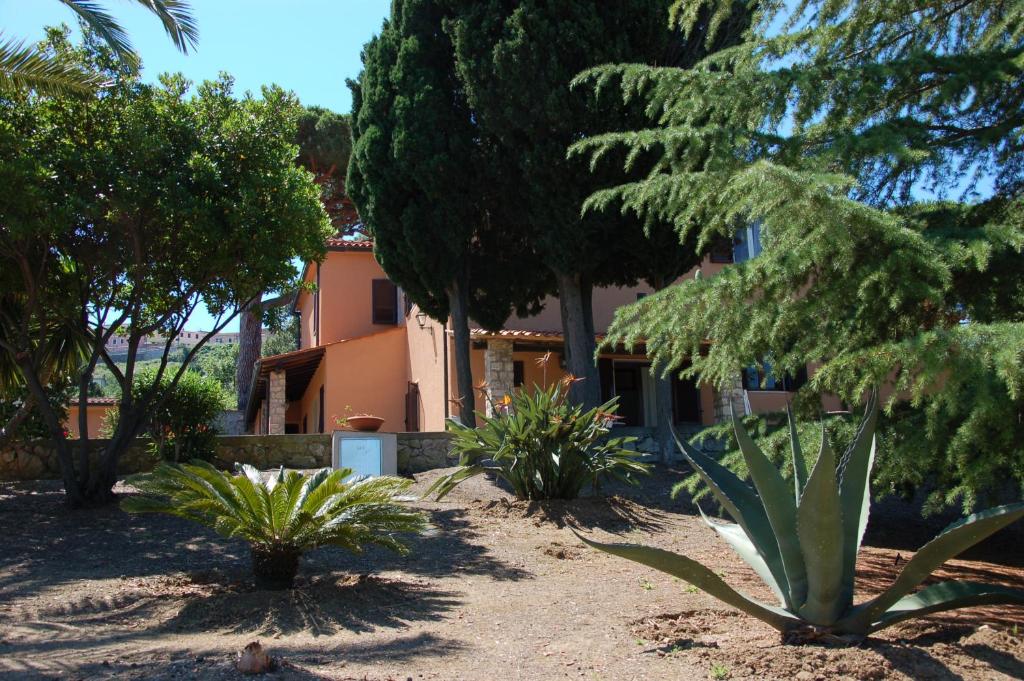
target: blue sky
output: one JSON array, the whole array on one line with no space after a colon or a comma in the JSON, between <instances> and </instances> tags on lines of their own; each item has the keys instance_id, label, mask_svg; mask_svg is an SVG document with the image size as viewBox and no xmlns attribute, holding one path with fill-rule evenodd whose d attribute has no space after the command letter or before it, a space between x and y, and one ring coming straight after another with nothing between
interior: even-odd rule
<instances>
[{"instance_id":1,"label":"blue sky","mask_svg":"<svg viewBox=\"0 0 1024 681\"><path fill-rule=\"evenodd\" d=\"M319 104L339 112L349 112L351 101L344 79L357 77L361 66L360 54L363 44L378 31L390 8L390 0L192 0L192 9L200 30L199 48L186 56L175 50L157 18L130 1L108 0L100 4L118 18L143 61L145 80L154 80L162 72L180 72L195 82L211 78L225 70L236 78L236 90L258 92L261 85L275 83L295 92L304 104ZM56 0L0 0L0 28L5 38L37 40L43 37L43 26L64 23L76 27L73 13ZM211 325L206 312L194 314L188 327L203 330ZM237 321L227 330L237 330Z\"/></svg>"}]
</instances>

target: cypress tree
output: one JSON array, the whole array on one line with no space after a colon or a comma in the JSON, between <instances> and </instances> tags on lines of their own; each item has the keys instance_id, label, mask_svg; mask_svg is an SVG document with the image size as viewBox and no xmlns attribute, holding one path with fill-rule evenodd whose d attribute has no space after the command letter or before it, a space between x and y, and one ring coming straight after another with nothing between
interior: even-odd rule
<instances>
[{"instance_id":1,"label":"cypress tree","mask_svg":"<svg viewBox=\"0 0 1024 681\"><path fill-rule=\"evenodd\" d=\"M500 156L508 162L507 172L495 180L520 207L517 227L557 282L569 372L584 380L573 386L573 399L590 407L600 403L600 382L594 359L595 339L591 302L593 286L635 280L636 274L624 271L617 253L628 230L637 226L636 217L611 210L579 214L582 201L617 175L588 174L585 159L566 157L566 148L586 135L626 128L639 122L637 107L624 106L619 95L609 92L593 94L569 89L570 80L581 71L599 64L624 61L654 63L664 55L670 36L666 3L649 0L608 2L601 0L448 0L457 10L445 25L454 45L457 72L479 124L500 143Z\"/></svg>"},{"instance_id":2,"label":"cypress tree","mask_svg":"<svg viewBox=\"0 0 1024 681\"><path fill-rule=\"evenodd\" d=\"M470 317L489 328L500 327L513 309L527 310L547 287L545 277L523 265L530 252L507 224L514 211L491 178L504 165L489 137L480 130L456 73L451 43L441 26L451 14L439 0L396 0L380 34L364 46L363 69L357 81L348 82L353 94L353 147L347 186L363 220L375 240L375 256L387 273L425 313L442 322L451 317L462 423L474 425L474 390L470 365Z\"/></svg>"}]
</instances>

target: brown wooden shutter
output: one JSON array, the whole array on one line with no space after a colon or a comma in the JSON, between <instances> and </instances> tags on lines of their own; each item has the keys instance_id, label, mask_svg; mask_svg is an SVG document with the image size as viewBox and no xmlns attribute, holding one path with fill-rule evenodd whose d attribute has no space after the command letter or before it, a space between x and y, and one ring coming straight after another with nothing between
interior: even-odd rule
<instances>
[{"instance_id":1,"label":"brown wooden shutter","mask_svg":"<svg viewBox=\"0 0 1024 681\"><path fill-rule=\"evenodd\" d=\"M324 386L319 387L319 403L318 426L318 433L323 433L325 426L325 417L324 394L325 396Z\"/></svg>"},{"instance_id":2,"label":"brown wooden shutter","mask_svg":"<svg viewBox=\"0 0 1024 681\"><path fill-rule=\"evenodd\" d=\"M320 345L320 264L317 262L315 275L316 279L316 289L314 293L313 300L314 335L315 339L312 345Z\"/></svg>"},{"instance_id":3,"label":"brown wooden shutter","mask_svg":"<svg viewBox=\"0 0 1024 681\"><path fill-rule=\"evenodd\" d=\"M406 399L406 415L405 419L406 425L406 430L410 432L417 432L420 430L419 417L419 408L420 404L419 393L419 388L417 383L408 383Z\"/></svg>"}]
</instances>

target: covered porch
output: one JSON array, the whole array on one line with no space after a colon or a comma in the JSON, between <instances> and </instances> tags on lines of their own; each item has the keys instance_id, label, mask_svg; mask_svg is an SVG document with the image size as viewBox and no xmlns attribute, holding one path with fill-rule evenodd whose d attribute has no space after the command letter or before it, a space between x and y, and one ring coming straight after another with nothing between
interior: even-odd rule
<instances>
[{"instance_id":1,"label":"covered porch","mask_svg":"<svg viewBox=\"0 0 1024 681\"><path fill-rule=\"evenodd\" d=\"M298 405L321 366L326 350L323 345L274 356L261 358L255 365L252 386L247 404L245 421L248 429L254 434L278 435L292 433L323 431L323 402L317 410L320 420L317 431L309 431L308 418L305 431L294 416L289 420L289 405Z\"/></svg>"},{"instance_id":2,"label":"covered porch","mask_svg":"<svg viewBox=\"0 0 1024 681\"><path fill-rule=\"evenodd\" d=\"M560 331L503 330L494 332L473 328L472 332L471 362L475 381L485 381L485 405L477 401L477 408L490 414L493 406L516 388L537 386L545 388L565 377L564 336ZM598 361L602 400L618 396L620 421L616 428L653 429L658 423L656 380L650 369L650 362L642 351L630 353L620 347L600 354ZM710 386L699 386L693 381L672 377L672 404L673 424L687 431L711 424L728 411L715 403L721 398ZM546 356L550 357L545 366L542 358Z\"/></svg>"}]
</instances>

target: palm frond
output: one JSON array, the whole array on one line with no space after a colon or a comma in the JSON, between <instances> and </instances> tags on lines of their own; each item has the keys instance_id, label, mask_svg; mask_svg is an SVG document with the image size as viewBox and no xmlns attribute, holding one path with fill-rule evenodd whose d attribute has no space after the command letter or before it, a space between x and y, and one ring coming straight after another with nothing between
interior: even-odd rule
<instances>
[{"instance_id":1,"label":"palm frond","mask_svg":"<svg viewBox=\"0 0 1024 681\"><path fill-rule=\"evenodd\" d=\"M37 48L12 38L4 38L0 33L0 90L34 90L44 95L88 94L104 84L103 77L99 74L87 72L71 62L46 54Z\"/></svg>"},{"instance_id":2,"label":"palm frond","mask_svg":"<svg viewBox=\"0 0 1024 681\"><path fill-rule=\"evenodd\" d=\"M114 17L93 0L59 0L74 12L85 25L107 43L120 59L134 66L138 64L138 57L134 50L127 34ZM160 20L165 30L177 49L184 54L195 48L198 42L198 26L192 14L188 3L183 0L137 0L138 4L155 14Z\"/></svg>"},{"instance_id":3,"label":"palm frond","mask_svg":"<svg viewBox=\"0 0 1024 681\"><path fill-rule=\"evenodd\" d=\"M177 516L208 526L224 536L239 537L266 549L285 548L301 552L326 544L338 545L358 553L364 544L374 544L405 553L407 547L394 535L420 532L427 528L426 516L397 501L397 497L411 485L411 481L395 477L352 478L350 470L320 470L307 477L296 471L283 471L264 480L261 473L251 466L240 466L239 475L229 475L203 461L189 464L161 463L150 473L130 477L128 482L140 491L141 495L126 499L121 505L129 512L154 512Z\"/></svg>"},{"instance_id":4,"label":"palm frond","mask_svg":"<svg viewBox=\"0 0 1024 681\"><path fill-rule=\"evenodd\" d=\"M197 47L199 34L198 25L191 13L189 3L184 0L136 0L142 5L155 14L161 21L166 32L178 50L186 54Z\"/></svg>"}]
</instances>

